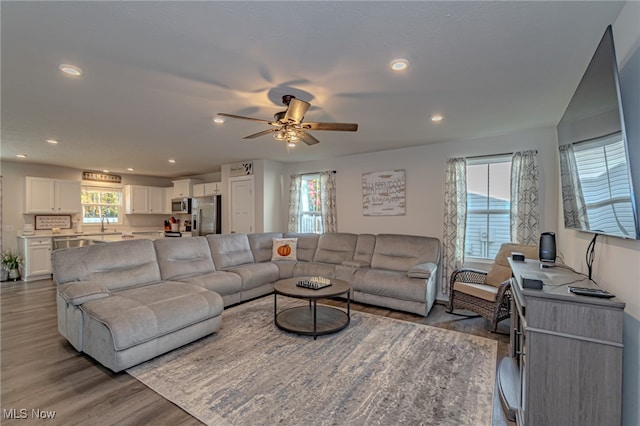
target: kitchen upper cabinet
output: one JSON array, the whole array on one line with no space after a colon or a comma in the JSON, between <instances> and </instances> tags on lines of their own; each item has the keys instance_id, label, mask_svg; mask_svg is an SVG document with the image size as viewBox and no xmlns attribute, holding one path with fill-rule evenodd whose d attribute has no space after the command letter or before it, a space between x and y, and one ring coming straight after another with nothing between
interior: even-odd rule
<instances>
[{"instance_id":1,"label":"kitchen upper cabinet","mask_svg":"<svg viewBox=\"0 0 640 426\"><path fill-rule=\"evenodd\" d=\"M163 213L168 214L172 214L172 207L173 191L173 187L169 187L167 188L163 188L164 192Z\"/></svg>"},{"instance_id":2,"label":"kitchen upper cabinet","mask_svg":"<svg viewBox=\"0 0 640 426\"><path fill-rule=\"evenodd\" d=\"M183 179L181 180L173 181L174 186L173 189L173 198L188 198L192 197L192 188L195 182L194 179Z\"/></svg>"},{"instance_id":3,"label":"kitchen upper cabinet","mask_svg":"<svg viewBox=\"0 0 640 426\"><path fill-rule=\"evenodd\" d=\"M52 214L79 213L81 210L81 182L35 177L26 177L25 194L25 213L47 213Z\"/></svg>"},{"instance_id":4,"label":"kitchen upper cabinet","mask_svg":"<svg viewBox=\"0 0 640 426\"><path fill-rule=\"evenodd\" d=\"M192 188L192 196L195 197L201 197L205 196L205 185L207 184L194 184Z\"/></svg>"},{"instance_id":5,"label":"kitchen upper cabinet","mask_svg":"<svg viewBox=\"0 0 640 426\"><path fill-rule=\"evenodd\" d=\"M167 207L165 204L165 188L159 187L151 187L136 185L125 185L125 214L167 214Z\"/></svg>"},{"instance_id":6,"label":"kitchen upper cabinet","mask_svg":"<svg viewBox=\"0 0 640 426\"><path fill-rule=\"evenodd\" d=\"M151 214L165 214L164 197L164 188L158 187L148 187L148 212Z\"/></svg>"},{"instance_id":7,"label":"kitchen upper cabinet","mask_svg":"<svg viewBox=\"0 0 640 426\"><path fill-rule=\"evenodd\" d=\"M221 182L210 182L212 183L208 183L204 184L204 195L206 196L215 195L219 195L221 192Z\"/></svg>"},{"instance_id":8,"label":"kitchen upper cabinet","mask_svg":"<svg viewBox=\"0 0 640 426\"><path fill-rule=\"evenodd\" d=\"M135 185L125 185L125 210L126 214L147 214L149 211L149 205L148 198L149 196L148 187Z\"/></svg>"}]
</instances>

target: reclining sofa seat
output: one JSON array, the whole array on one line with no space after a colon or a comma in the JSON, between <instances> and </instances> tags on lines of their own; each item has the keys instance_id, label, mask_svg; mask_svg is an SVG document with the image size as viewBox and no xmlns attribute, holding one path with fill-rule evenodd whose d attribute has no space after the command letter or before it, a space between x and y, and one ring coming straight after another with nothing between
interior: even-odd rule
<instances>
[{"instance_id":1,"label":"reclining sofa seat","mask_svg":"<svg viewBox=\"0 0 640 426\"><path fill-rule=\"evenodd\" d=\"M123 370L212 333L220 328L223 301L220 295L197 285L162 280L153 241L147 240L132 240L115 243L57 250L52 255L54 281L57 285L57 312L59 332L79 351L86 353L115 372Z\"/></svg>"},{"instance_id":2,"label":"reclining sofa seat","mask_svg":"<svg viewBox=\"0 0 640 426\"><path fill-rule=\"evenodd\" d=\"M157 257L162 279L181 282L196 285L215 292L221 296L225 307L241 302L242 279L238 274L216 270L213 260L210 247L205 237L159 239L154 241Z\"/></svg>"},{"instance_id":3,"label":"reclining sofa seat","mask_svg":"<svg viewBox=\"0 0 640 426\"><path fill-rule=\"evenodd\" d=\"M280 279L280 273L277 265L271 262L256 262L249 243L248 234L212 234L206 236L216 268L223 271L232 272L240 276L242 284L241 283L240 300L244 301L267 294L273 291L273 284Z\"/></svg>"},{"instance_id":4,"label":"reclining sofa seat","mask_svg":"<svg viewBox=\"0 0 640 426\"><path fill-rule=\"evenodd\" d=\"M355 274L353 285L353 297L355 301L418 314L423 316L427 316L435 301L437 286L437 270L440 260L440 243L437 238L394 234L378 234L375 239L375 244L369 268L359 269Z\"/></svg>"}]
</instances>

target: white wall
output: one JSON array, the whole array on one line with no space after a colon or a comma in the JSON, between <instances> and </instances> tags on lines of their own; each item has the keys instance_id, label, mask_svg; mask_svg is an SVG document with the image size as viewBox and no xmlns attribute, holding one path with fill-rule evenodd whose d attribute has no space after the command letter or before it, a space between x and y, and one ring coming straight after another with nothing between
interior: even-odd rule
<instances>
[{"instance_id":1,"label":"white wall","mask_svg":"<svg viewBox=\"0 0 640 426\"><path fill-rule=\"evenodd\" d=\"M443 234L444 196L444 187L446 163L449 158L461 156L467 157L481 155L505 153L533 149L538 149L541 185L541 230L555 231L557 224L556 145L555 128L538 128L505 135L473 140L457 141L425 146L351 156L328 160L293 164L286 166L287 174L331 170L336 170L338 222L338 231L356 233L400 233L435 237L442 239ZM362 216L362 173L395 169L404 169L406 173L406 216ZM445 299L439 290L438 298ZM289 178L285 176L287 188Z\"/></svg>"},{"instance_id":2,"label":"white wall","mask_svg":"<svg viewBox=\"0 0 640 426\"><path fill-rule=\"evenodd\" d=\"M81 181L82 177L82 170L53 166L13 161L2 161L1 166L3 181L2 204L2 249L17 250L17 236L22 230L25 223L34 223L34 215L23 214L25 206L25 177L29 176ZM155 227L159 230L163 229L163 221L167 215L124 215L122 228L138 227L142 228ZM171 179L132 175L122 175L122 183L163 187L172 187ZM83 230L87 231L88 226L84 225Z\"/></svg>"}]
</instances>

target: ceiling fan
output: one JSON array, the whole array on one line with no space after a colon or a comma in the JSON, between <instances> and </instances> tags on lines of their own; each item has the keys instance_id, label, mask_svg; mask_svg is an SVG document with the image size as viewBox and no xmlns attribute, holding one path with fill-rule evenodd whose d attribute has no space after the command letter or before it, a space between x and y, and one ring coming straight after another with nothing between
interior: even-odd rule
<instances>
[{"instance_id":1,"label":"ceiling fan","mask_svg":"<svg viewBox=\"0 0 640 426\"><path fill-rule=\"evenodd\" d=\"M272 128L253 134L244 137L243 139L252 139L272 133L274 140L286 142L288 147L295 147L298 141L302 141L308 145L313 145L319 143L318 139L308 133L308 130L331 131L357 131L358 124L350 123L310 122L303 122L304 115L310 107L309 103L298 99L291 95L283 95L282 100L283 104L287 106L287 110L275 113L272 121L224 113L218 113L218 115L231 118L249 120L271 125Z\"/></svg>"}]
</instances>

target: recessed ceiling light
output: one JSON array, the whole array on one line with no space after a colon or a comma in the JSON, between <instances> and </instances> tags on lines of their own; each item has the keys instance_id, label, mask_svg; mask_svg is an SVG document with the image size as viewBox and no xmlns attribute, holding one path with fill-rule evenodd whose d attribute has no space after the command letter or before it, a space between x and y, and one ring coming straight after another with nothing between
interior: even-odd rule
<instances>
[{"instance_id":1,"label":"recessed ceiling light","mask_svg":"<svg viewBox=\"0 0 640 426\"><path fill-rule=\"evenodd\" d=\"M80 68L73 65L67 64L61 64L58 69L67 75L75 77L81 76L83 72Z\"/></svg>"},{"instance_id":2,"label":"recessed ceiling light","mask_svg":"<svg viewBox=\"0 0 640 426\"><path fill-rule=\"evenodd\" d=\"M109 173L109 170L107 169L102 170L103 173Z\"/></svg>"},{"instance_id":3,"label":"recessed ceiling light","mask_svg":"<svg viewBox=\"0 0 640 426\"><path fill-rule=\"evenodd\" d=\"M16 154L16 157L21 158L27 158L27 155L25 154Z\"/></svg>"},{"instance_id":4,"label":"recessed ceiling light","mask_svg":"<svg viewBox=\"0 0 640 426\"><path fill-rule=\"evenodd\" d=\"M214 117L213 122L217 124L221 124L225 122L224 118L219 116L215 116L217 117Z\"/></svg>"},{"instance_id":5,"label":"recessed ceiling light","mask_svg":"<svg viewBox=\"0 0 640 426\"><path fill-rule=\"evenodd\" d=\"M170 164L171 162L172 164L176 162L176 160L174 159L170 159L168 160Z\"/></svg>"},{"instance_id":6,"label":"recessed ceiling light","mask_svg":"<svg viewBox=\"0 0 640 426\"><path fill-rule=\"evenodd\" d=\"M50 144L54 145L58 144L58 141L54 139L46 139L46 142Z\"/></svg>"},{"instance_id":7,"label":"recessed ceiling light","mask_svg":"<svg viewBox=\"0 0 640 426\"><path fill-rule=\"evenodd\" d=\"M134 169L132 168L127 168L128 171L134 171Z\"/></svg>"},{"instance_id":8,"label":"recessed ceiling light","mask_svg":"<svg viewBox=\"0 0 640 426\"><path fill-rule=\"evenodd\" d=\"M435 122L439 122L443 120L443 116L439 114L435 114L431 116L431 121Z\"/></svg>"},{"instance_id":9,"label":"recessed ceiling light","mask_svg":"<svg viewBox=\"0 0 640 426\"><path fill-rule=\"evenodd\" d=\"M392 61L391 60L390 66L393 71L402 71L407 69L409 65L409 61L408 60L403 58L399 58Z\"/></svg>"}]
</instances>

